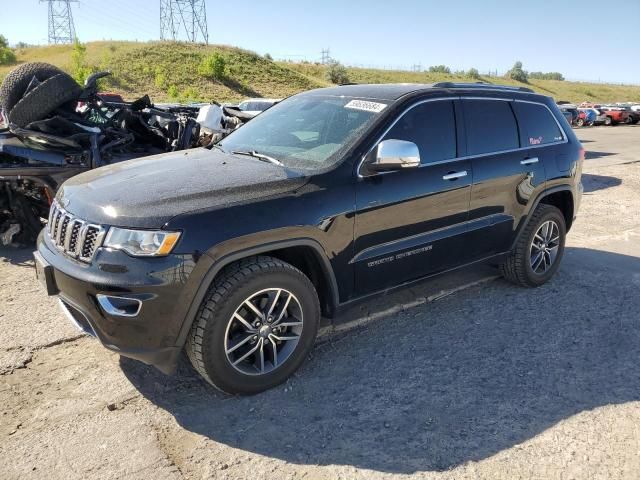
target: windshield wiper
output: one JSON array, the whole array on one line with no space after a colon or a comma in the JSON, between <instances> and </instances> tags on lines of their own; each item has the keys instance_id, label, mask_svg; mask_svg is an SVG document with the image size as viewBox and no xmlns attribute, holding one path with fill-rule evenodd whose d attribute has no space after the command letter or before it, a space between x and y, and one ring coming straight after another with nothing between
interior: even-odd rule
<instances>
[{"instance_id":1,"label":"windshield wiper","mask_svg":"<svg viewBox=\"0 0 640 480\"><path fill-rule=\"evenodd\" d=\"M232 154L241 155L245 155L250 156L257 159L280 166L284 166L284 164L278 160L272 157L259 153L255 151L232 151Z\"/></svg>"}]
</instances>

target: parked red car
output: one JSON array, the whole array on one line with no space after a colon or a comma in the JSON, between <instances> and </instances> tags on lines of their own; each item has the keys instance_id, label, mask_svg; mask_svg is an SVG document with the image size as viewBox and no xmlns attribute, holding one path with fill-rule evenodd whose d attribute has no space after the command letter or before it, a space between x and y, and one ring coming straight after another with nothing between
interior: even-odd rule
<instances>
[{"instance_id":1,"label":"parked red car","mask_svg":"<svg viewBox=\"0 0 640 480\"><path fill-rule=\"evenodd\" d=\"M605 120L605 125L614 125L620 123L629 123L629 113L623 109L618 107L604 106L600 108L605 114L607 118Z\"/></svg>"}]
</instances>

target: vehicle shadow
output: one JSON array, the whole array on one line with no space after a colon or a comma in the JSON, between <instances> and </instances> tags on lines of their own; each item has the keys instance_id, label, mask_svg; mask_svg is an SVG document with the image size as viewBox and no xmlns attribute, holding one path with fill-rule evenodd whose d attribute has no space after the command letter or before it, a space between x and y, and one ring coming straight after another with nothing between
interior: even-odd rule
<instances>
[{"instance_id":1,"label":"vehicle shadow","mask_svg":"<svg viewBox=\"0 0 640 480\"><path fill-rule=\"evenodd\" d=\"M606 152L590 151L586 151L585 154L585 160L595 159L613 155L615 155L618 153L614 152Z\"/></svg>"},{"instance_id":2,"label":"vehicle shadow","mask_svg":"<svg viewBox=\"0 0 640 480\"><path fill-rule=\"evenodd\" d=\"M637 363L640 353L639 299L636 284L640 269L640 258L588 249L568 247L562 267L553 281L537 289L521 289L500 280L471 288L448 298L411 309L319 345L299 372L286 384L253 397L227 397L202 382L185 363L181 363L178 376L168 377L136 361L121 359L121 368L134 386L149 400L175 417L180 427L232 447L298 464L347 465L384 472L403 473L446 470L471 461L478 461L533 438L550 427L581 412L608 405L640 400L640 380Z\"/></svg>"},{"instance_id":3,"label":"vehicle shadow","mask_svg":"<svg viewBox=\"0 0 640 480\"><path fill-rule=\"evenodd\" d=\"M613 187L618 186L622 184L622 180L616 177L607 176L590 174L582 174L582 181L585 193L588 193Z\"/></svg>"},{"instance_id":4,"label":"vehicle shadow","mask_svg":"<svg viewBox=\"0 0 640 480\"><path fill-rule=\"evenodd\" d=\"M24 248L4 247L0 247L0 263L4 262L19 266L24 266L33 267L33 250L36 248Z\"/></svg>"}]
</instances>

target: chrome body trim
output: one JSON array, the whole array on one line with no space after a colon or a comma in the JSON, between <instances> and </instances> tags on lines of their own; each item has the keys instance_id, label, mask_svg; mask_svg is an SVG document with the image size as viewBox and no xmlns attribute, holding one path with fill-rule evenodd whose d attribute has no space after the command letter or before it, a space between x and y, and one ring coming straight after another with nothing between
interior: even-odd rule
<instances>
[{"instance_id":1,"label":"chrome body trim","mask_svg":"<svg viewBox=\"0 0 640 480\"><path fill-rule=\"evenodd\" d=\"M114 296L110 296L102 294L97 294L96 298L99 304L104 311L110 315L114 316L127 317L136 317L139 313L141 309L142 305L142 301L138 299L134 298ZM137 310L133 313L129 313L115 306L111 301L112 298L124 300L134 302L137 304Z\"/></svg>"}]
</instances>

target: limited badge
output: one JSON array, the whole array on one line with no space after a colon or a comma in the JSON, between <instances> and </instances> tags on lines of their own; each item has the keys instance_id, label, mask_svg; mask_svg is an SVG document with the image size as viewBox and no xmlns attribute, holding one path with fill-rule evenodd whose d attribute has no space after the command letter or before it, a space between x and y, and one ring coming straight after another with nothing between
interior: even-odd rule
<instances>
[{"instance_id":1,"label":"limited badge","mask_svg":"<svg viewBox=\"0 0 640 480\"><path fill-rule=\"evenodd\" d=\"M344 106L346 107L344 108L366 111L378 113L385 109L387 105L382 103L360 100L352 100Z\"/></svg>"}]
</instances>

